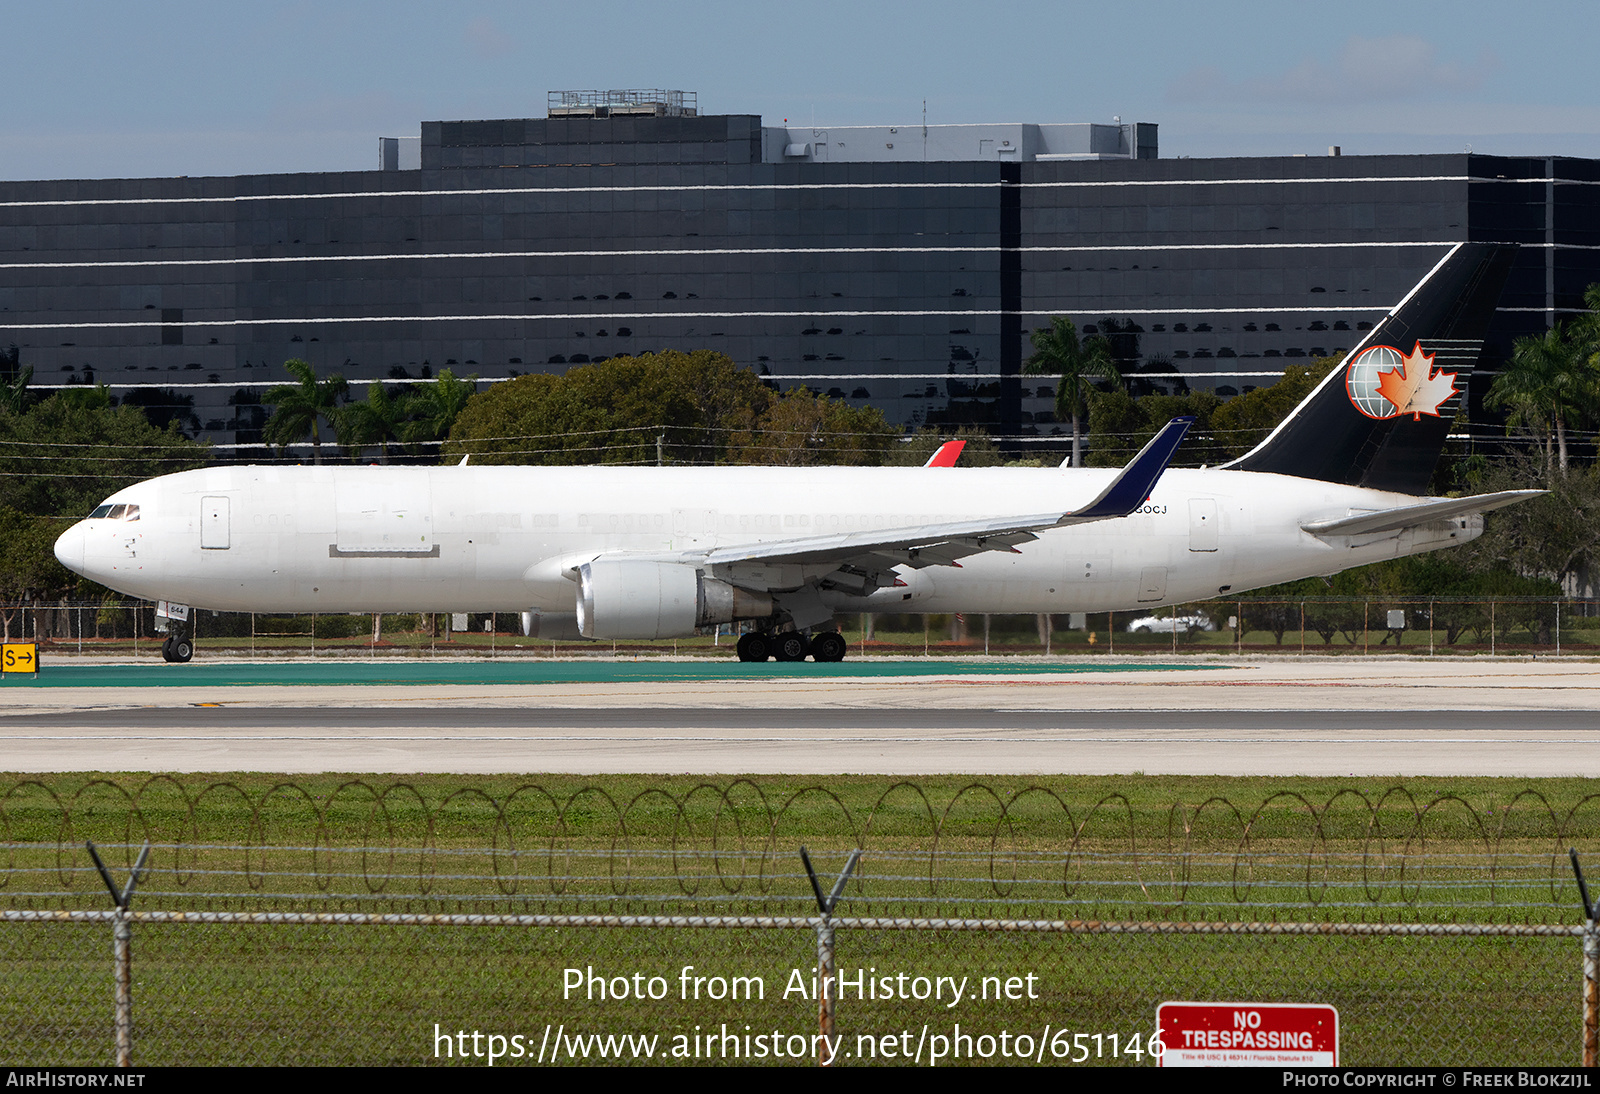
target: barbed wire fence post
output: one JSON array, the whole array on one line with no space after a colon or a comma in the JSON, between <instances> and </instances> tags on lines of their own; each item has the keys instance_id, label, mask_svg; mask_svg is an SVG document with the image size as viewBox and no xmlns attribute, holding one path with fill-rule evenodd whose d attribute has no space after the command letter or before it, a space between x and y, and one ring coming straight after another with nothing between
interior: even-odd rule
<instances>
[{"instance_id":1,"label":"barbed wire fence post","mask_svg":"<svg viewBox=\"0 0 1600 1094\"><path fill-rule=\"evenodd\" d=\"M1569 854L1578 886L1585 918L1582 940L1583 956L1583 1035L1582 1058L1584 1068L1600 1066L1600 930L1596 923L1594 906L1590 900L1585 880L1575 848L1569 848Z\"/></svg>"},{"instance_id":2,"label":"barbed wire fence post","mask_svg":"<svg viewBox=\"0 0 1600 1094\"><path fill-rule=\"evenodd\" d=\"M92 843L86 841L86 847L114 902L113 931L113 949L115 972L115 1003L114 1020L116 1067L130 1067L132 1051L131 944L131 898L149 857L150 845L146 840L136 861L125 887L119 890Z\"/></svg>"},{"instance_id":3,"label":"barbed wire fence post","mask_svg":"<svg viewBox=\"0 0 1600 1094\"><path fill-rule=\"evenodd\" d=\"M830 893L824 896L806 848L801 845L800 852L820 913L816 926L818 960L816 974L819 1026L818 1067L831 1067L836 1056L835 1027L835 959L834 948L835 934L832 912L863 852L861 848L854 849Z\"/></svg>"}]
</instances>

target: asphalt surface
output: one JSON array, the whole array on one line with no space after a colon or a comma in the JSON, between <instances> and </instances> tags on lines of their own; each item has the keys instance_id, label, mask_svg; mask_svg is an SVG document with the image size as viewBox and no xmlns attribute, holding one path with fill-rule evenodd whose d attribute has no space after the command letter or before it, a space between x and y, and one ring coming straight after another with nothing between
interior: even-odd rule
<instances>
[{"instance_id":1,"label":"asphalt surface","mask_svg":"<svg viewBox=\"0 0 1600 1094\"><path fill-rule=\"evenodd\" d=\"M0 716L0 735L17 740L24 726L46 734L53 730L103 730L111 740L129 734L230 739L243 730L260 740L260 731L281 731L290 737L330 737L342 733L451 736L468 741L496 731L514 733L507 740L528 739L529 732L559 739L587 731L603 740L615 734L707 732L729 739L790 739L794 732L810 733L816 739L902 737L967 730L987 735L1047 738L1058 733L1271 733L1296 737L1309 733L1438 733L1540 735L1587 733L1600 742L1600 717L1582 710L1484 711L1288 711L1156 710L1136 711L910 708L644 708L398 707L373 708L192 706L175 708L150 707L69 711Z\"/></svg>"},{"instance_id":2,"label":"asphalt surface","mask_svg":"<svg viewBox=\"0 0 1600 1094\"><path fill-rule=\"evenodd\" d=\"M72 665L44 673L55 685L0 688L0 767L14 772L141 771L408 774L668 773L677 774L1237 774L1241 776L1600 776L1600 665L1584 661L1451 661L1390 657L1048 661L888 661L816 667L665 661L373 664L369 662Z\"/></svg>"},{"instance_id":3,"label":"asphalt surface","mask_svg":"<svg viewBox=\"0 0 1600 1094\"><path fill-rule=\"evenodd\" d=\"M1096 662L1092 672L1061 671L1069 665L914 662L876 666L870 675L683 673L672 663L639 670L546 676L541 684L431 678L411 683L391 674L372 684L239 682L240 667L206 678L154 666L163 686L94 685L8 690L0 694L0 767L14 772L103 771L437 773L972 774L1478 775L1600 777L1600 671L1586 662L1439 662L1392 658L1164 664Z\"/></svg>"}]
</instances>

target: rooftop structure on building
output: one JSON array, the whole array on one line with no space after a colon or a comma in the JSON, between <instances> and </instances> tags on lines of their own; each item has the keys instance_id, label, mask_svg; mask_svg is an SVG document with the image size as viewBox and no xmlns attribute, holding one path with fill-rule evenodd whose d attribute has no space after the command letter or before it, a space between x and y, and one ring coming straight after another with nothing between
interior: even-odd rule
<instances>
[{"instance_id":1,"label":"rooftop structure on building","mask_svg":"<svg viewBox=\"0 0 1600 1094\"><path fill-rule=\"evenodd\" d=\"M549 92L547 98L547 113L549 117L593 117L600 118L634 116L663 117L694 117L697 113L697 93L678 90L648 89L623 90L578 90Z\"/></svg>"},{"instance_id":2,"label":"rooftop structure on building","mask_svg":"<svg viewBox=\"0 0 1600 1094\"><path fill-rule=\"evenodd\" d=\"M657 90L550 92L547 118L423 123L418 169L488 167L651 164L908 163L951 162L1027 163L1052 161L1158 159L1158 131L1154 123L1070 124L1009 123L815 127L765 126L758 115L699 115L694 92ZM400 170L401 163L385 158L383 167Z\"/></svg>"}]
</instances>

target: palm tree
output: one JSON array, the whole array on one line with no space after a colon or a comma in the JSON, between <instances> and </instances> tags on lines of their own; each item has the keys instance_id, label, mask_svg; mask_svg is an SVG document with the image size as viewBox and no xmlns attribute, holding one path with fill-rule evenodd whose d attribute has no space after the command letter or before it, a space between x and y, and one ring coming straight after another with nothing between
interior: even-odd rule
<instances>
[{"instance_id":1,"label":"palm tree","mask_svg":"<svg viewBox=\"0 0 1600 1094\"><path fill-rule=\"evenodd\" d=\"M1030 337L1036 351L1025 362L1024 371L1029 374L1060 374L1056 395L1056 412L1058 420L1070 420L1072 428L1072 467L1081 467L1081 440L1080 421L1087 412L1087 395L1097 382L1106 382L1120 388L1122 381L1106 339L1096 336L1080 342L1076 326L1065 317L1053 316L1050 327L1033 330Z\"/></svg>"},{"instance_id":2,"label":"palm tree","mask_svg":"<svg viewBox=\"0 0 1600 1094\"><path fill-rule=\"evenodd\" d=\"M314 464L321 464L319 422L326 419L331 425L336 425L338 407L348 390L348 384L341 375L337 374L318 380L311 365L302 359L289 359L284 366L298 382L271 388L262 396L262 403L276 407L262 433L266 440L284 447L303 438L309 429L313 446Z\"/></svg>"},{"instance_id":3,"label":"palm tree","mask_svg":"<svg viewBox=\"0 0 1600 1094\"><path fill-rule=\"evenodd\" d=\"M1600 390L1596 361L1586 329L1574 329L1557 322L1544 336L1526 336L1515 341L1512 357L1483 398L1486 407L1507 411L1507 429L1519 427L1543 433L1547 469L1552 464L1551 439L1553 432L1555 444L1555 463L1564 475L1568 469L1567 427L1580 425L1595 407ZM1585 328L1589 325L1581 320L1575 326Z\"/></svg>"},{"instance_id":4,"label":"palm tree","mask_svg":"<svg viewBox=\"0 0 1600 1094\"><path fill-rule=\"evenodd\" d=\"M477 375L459 380L450 369L442 369L434 383L423 384L420 391L408 403L410 421L407 440L420 442L442 441L447 438L455 420L475 393Z\"/></svg>"},{"instance_id":5,"label":"palm tree","mask_svg":"<svg viewBox=\"0 0 1600 1094\"><path fill-rule=\"evenodd\" d=\"M0 351L0 408L19 414L25 410L29 402L28 389L34 370L32 366L21 367L19 348L14 344L4 351Z\"/></svg>"},{"instance_id":6,"label":"palm tree","mask_svg":"<svg viewBox=\"0 0 1600 1094\"><path fill-rule=\"evenodd\" d=\"M389 458L388 444L392 441L402 440L407 430L411 399L393 397L382 383L372 383L368 388L366 401L350 403L339 412L336 427L340 444L357 454L366 447L376 444L380 449L380 462L387 465Z\"/></svg>"}]
</instances>

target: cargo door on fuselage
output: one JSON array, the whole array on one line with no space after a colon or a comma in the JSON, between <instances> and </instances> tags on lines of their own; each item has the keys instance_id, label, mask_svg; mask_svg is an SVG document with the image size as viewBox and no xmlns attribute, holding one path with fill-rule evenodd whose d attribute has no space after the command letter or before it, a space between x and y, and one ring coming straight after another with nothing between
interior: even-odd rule
<instances>
[{"instance_id":1,"label":"cargo door on fuselage","mask_svg":"<svg viewBox=\"0 0 1600 1094\"><path fill-rule=\"evenodd\" d=\"M371 469L353 477L335 479L336 541L330 553L335 557L436 557L439 552L432 525L431 490L428 477L410 469Z\"/></svg>"}]
</instances>

